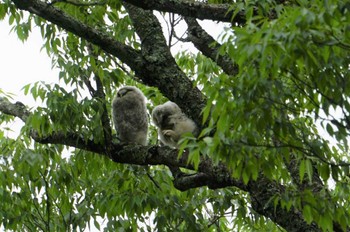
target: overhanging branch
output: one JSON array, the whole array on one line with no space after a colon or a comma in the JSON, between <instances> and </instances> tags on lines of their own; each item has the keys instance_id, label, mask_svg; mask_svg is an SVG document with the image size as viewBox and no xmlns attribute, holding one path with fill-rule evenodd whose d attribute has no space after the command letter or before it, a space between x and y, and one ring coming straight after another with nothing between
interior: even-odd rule
<instances>
[{"instance_id":1,"label":"overhanging branch","mask_svg":"<svg viewBox=\"0 0 350 232\"><path fill-rule=\"evenodd\" d=\"M236 9L230 9L230 4L211 4L200 2L189 1L183 0L125 0L125 1L143 9L156 10L166 12L170 12L185 16L201 19L203 20L206 19L225 22L235 22L241 24L245 23L245 17L244 12L239 12L233 19L233 11Z\"/></svg>"},{"instance_id":2,"label":"overhanging branch","mask_svg":"<svg viewBox=\"0 0 350 232\"><path fill-rule=\"evenodd\" d=\"M48 4L40 0L12 0L19 9L25 10L33 14L37 15L50 22L92 43L98 46L105 51L113 55L129 66L133 69L140 69L143 61L140 52L136 50L131 47L117 41L106 33L99 30L93 28L83 23L51 4Z\"/></svg>"},{"instance_id":3,"label":"overhanging branch","mask_svg":"<svg viewBox=\"0 0 350 232\"><path fill-rule=\"evenodd\" d=\"M201 121L200 113L205 105L205 98L201 92L193 86L192 82L187 77L179 68L174 59L169 51L165 52L167 48L166 42L164 47L159 42L156 46L153 44L163 37L162 31L159 23L157 19L150 11L146 11L131 5L129 8L134 12L133 22L142 40L142 52L136 50L115 40L107 34L101 31L84 24L56 7L39 0L29 0L25 1L19 0L12 0L18 8L37 15L54 24L98 46L108 53L116 57L129 66L146 85L158 87L163 94L171 100L177 103L184 111L200 125ZM140 33L142 28L149 28L145 37ZM128 4L125 1L124 5Z\"/></svg>"}]
</instances>

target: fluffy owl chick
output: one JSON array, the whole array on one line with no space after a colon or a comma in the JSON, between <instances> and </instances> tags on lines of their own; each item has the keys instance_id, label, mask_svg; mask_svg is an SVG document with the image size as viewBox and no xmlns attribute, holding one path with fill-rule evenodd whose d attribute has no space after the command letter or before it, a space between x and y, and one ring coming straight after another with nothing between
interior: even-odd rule
<instances>
[{"instance_id":1,"label":"fluffy owl chick","mask_svg":"<svg viewBox=\"0 0 350 232\"><path fill-rule=\"evenodd\" d=\"M168 146L178 148L178 142L183 134L189 132L195 135L197 134L197 128L196 124L183 113L177 104L173 102L169 101L161 105L156 106L152 112L152 119L154 123L158 128L158 132L161 142Z\"/></svg>"},{"instance_id":2,"label":"fluffy owl chick","mask_svg":"<svg viewBox=\"0 0 350 232\"><path fill-rule=\"evenodd\" d=\"M134 143L142 145L147 145L147 138L148 126L147 111L144 94L137 88L132 86L125 86L120 89L113 100L112 105L112 112L113 122L119 138L121 142L130 143Z\"/></svg>"}]
</instances>

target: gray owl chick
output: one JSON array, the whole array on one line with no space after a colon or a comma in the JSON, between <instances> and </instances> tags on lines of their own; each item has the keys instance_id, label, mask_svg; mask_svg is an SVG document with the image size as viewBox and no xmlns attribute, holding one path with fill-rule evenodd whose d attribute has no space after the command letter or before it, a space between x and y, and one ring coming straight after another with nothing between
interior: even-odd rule
<instances>
[{"instance_id":1,"label":"gray owl chick","mask_svg":"<svg viewBox=\"0 0 350 232\"><path fill-rule=\"evenodd\" d=\"M148 126L147 111L144 94L137 88L132 86L126 86L119 89L112 103L112 115L115 128L118 134L119 139L123 142L128 143L134 143L142 145L147 145L147 138Z\"/></svg>"},{"instance_id":2,"label":"gray owl chick","mask_svg":"<svg viewBox=\"0 0 350 232\"><path fill-rule=\"evenodd\" d=\"M152 119L154 123L158 128L158 132L161 142L168 146L178 148L178 142L180 139L182 134L189 132L192 132L192 134L197 135L197 127L195 123L184 114L176 103L169 101L161 105L155 107L152 112Z\"/></svg>"}]
</instances>

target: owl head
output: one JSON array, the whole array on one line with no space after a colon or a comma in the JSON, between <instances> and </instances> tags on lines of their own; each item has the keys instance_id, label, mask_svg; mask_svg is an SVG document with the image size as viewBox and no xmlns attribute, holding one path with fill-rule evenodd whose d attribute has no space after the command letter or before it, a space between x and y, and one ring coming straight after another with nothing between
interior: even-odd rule
<instances>
[{"instance_id":1,"label":"owl head","mask_svg":"<svg viewBox=\"0 0 350 232\"><path fill-rule=\"evenodd\" d=\"M143 93L137 88L133 86L125 86L121 88L120 88L117 93L113 102L119 102L116 104L120 104L121 103L127 105L133 106L134 104L135 103L140 104L144 104L146 100L146 99Z\"/></svg>"},{"instance_id":2,"label":"owl head","mask_svg":"<svg viewBox=\"0 0 350 232\"><path fill-rule=\"evenodd\" d=\"M142 97L143 95L143 93L137 88L133 86L125 86L121 88L120 88L118 92L117 93L117 97L121 98L122 97L123 97L129 93L133 93L140 94Z\"/></svg>"},{"instance_id":3,"label":"owl head","mask_svg":"<svg viewBox=\"0 0 350 232\"><path fill-rule=\"evenodd\" d=\"M163 125L165 121L166 120L170 117L169 116L177 114L182 114L182 112L178 105L176 103L169 101L161 105L156 106L153 110L152 113L152 118L155 125L159 127Z\"/></svg>"}]
</instances>

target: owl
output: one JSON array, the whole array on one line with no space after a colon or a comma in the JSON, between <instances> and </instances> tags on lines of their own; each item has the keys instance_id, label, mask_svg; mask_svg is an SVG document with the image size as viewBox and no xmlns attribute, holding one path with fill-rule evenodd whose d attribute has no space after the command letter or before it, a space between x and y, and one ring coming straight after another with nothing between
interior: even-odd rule
<instances>
[{"instance_id":1,"label":"owl","mask_svg":"<svg viewBox=\"0 0 350 232\"><path fill-rule=\"evenodd\" d=\"M194 135L197 135L197 127L193 120L190 119L184 114L176 103L169 101L161 105L155 107L152 112L152 119L154 123L157 127L159 136L162 143L166 145L171 147L178 148L178 142L184 133L190 132Z\"/></svg>"},{"instance_id":2,"label":"owl","mask_svg":"<svg viewBox=\"0 0 350 232\"><path fill-rule=\"evenodd\" d=\"M145 97L141 91L137 88L132 86L125 86L120 89L113 100L112 105L112 114L113 122L119 138L121 142L128 143L133 143L143 145L147 145L148 119L147 114L147 110L145 101Z\"/></svg>"}]
</instances>

